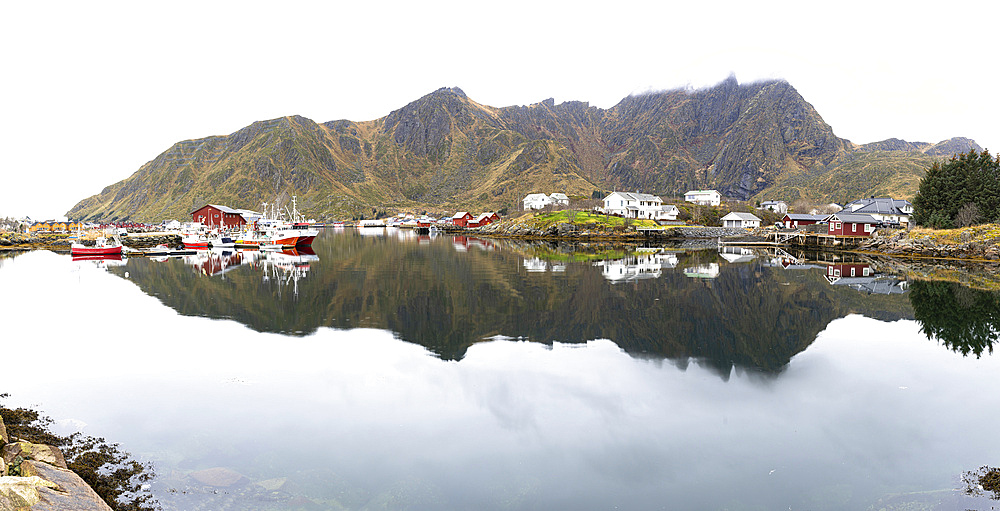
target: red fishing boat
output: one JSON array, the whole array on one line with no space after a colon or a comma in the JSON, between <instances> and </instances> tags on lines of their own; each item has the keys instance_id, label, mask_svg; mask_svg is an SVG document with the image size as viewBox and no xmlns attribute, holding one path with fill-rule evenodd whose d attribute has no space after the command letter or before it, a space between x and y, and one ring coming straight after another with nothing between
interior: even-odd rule
<instances>
[{"instance_id":1,"label":"red fishing boat","mask_svg":"<svg viewBox=\"0 0 1000 511\"><path fill-rule=\"evenodd\" d=\"M99 256L116 255L121 256L122 252L122 245L116 238L109 239L101 237L95 240L94 246L88 246L74 241L71 245L71 256Z\"/></svg>"},{"instance_id":2,"label":"red fishing boat","mask_svg":"<svg viewBox=\"0 0 1000 511\"><path fill-rule=\"evenodd\" d=\"M210 241L206 235L192 234L182 237L182 245L187 249L206 249L210 248Z\"/></svg>"}]
</instances>

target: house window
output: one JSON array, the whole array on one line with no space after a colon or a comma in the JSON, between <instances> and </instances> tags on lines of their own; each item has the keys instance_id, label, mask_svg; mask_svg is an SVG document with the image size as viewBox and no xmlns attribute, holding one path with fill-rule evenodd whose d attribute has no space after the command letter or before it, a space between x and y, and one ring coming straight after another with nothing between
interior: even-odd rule
<instances>
[{"instance_id":1,"label":"house window","mask_svg":"<svg viewBox=\"0 0 1000 511\"><path fill-rule=\"evenodd\" d=\"M856 232L857 224L853 224L852 222L852 232Z\"/></svg>"},{"instance_id":2,"label":"house window","mask_svg":"<svg viewBox=\"0 0 1000 511\"><path fill-rule=\"evenodd\" d=\"M851 276L854 277L855 275L856 269L852 267L851 270Z\"/></svg>"}]
</instances>

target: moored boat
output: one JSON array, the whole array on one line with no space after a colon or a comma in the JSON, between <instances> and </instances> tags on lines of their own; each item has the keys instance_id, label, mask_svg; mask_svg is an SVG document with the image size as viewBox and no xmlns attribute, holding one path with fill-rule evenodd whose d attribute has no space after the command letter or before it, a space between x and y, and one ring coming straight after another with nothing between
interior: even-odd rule
<instances>
[{"instance_id":1,"label":"moored boat","mask_svg":"<svg viewBox=\"0 0 1000 511\"><path fill-rule=\"evenodd\" d=\"M88 246L81 243L73 242L71 245L71 255L76 256L97 256L116 255L120 256L122 253L122 245L117 238L109 238L100 237L95 240L94 246Z\"/></svg>"},{"instance_id":2,"label":"moored boat","mask_svg":"<svg viewBox=\"0 0 1000 511\"><path fill-rule=\"evenodd\" d=\"M207 236L194 234L185 236L182 238L182 242L185 248L190 249L208 249L210 246L210 242Z\"/></svg>"}]
</instances>

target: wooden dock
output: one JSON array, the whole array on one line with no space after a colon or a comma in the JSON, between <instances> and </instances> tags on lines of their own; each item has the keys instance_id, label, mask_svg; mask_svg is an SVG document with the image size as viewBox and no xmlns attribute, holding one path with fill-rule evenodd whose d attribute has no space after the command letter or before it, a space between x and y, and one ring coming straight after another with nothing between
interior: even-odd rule
<instances>
[{"instance_id":1,"label":"wooden dock","mask_svg":"<svg viewBox=\"0 0 1000 511\"><path fill-rule=\"evenodd\" d=\"M719 245L764 246L774 246L778 247L789 246L801 248L857 248L871 238L867 236L840 236L800 230L792 231L780 230L768 233L766 240L759 240L719 239Z\"/></svg>"}]
</instances>

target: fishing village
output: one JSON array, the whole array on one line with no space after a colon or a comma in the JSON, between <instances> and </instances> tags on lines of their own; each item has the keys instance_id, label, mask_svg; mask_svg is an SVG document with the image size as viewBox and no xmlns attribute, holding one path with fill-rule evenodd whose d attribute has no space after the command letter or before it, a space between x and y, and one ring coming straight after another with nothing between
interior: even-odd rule
<instances>
[{"instance_id":1,"label":"fishing village","mask_svg":"<svg viewBox=\"0 0 1000 511\"><path fill-rule=\"evenodd\" d=\"M464 211L439 217L402 213L387 218L324 222L306 218L298 209L294 196L287 206L263 203L260 212L209 203L191 212L191 222L167 221L157 224L125 222L93 223L69 221L25 222L13 232L0 233L0 250L49 249L58 252L70 252L74 257L155 256L191 255L192 251L212 248L268 251L309 248L321 228L392 229L411 229L420 234L433 232L472 233L484 237L588 241L608 243L649 243L679 239L700 240L722 246L765 247L880 253L887 255L992 261L1000 258L1000 253L989 225L965 230L952 236L912 228L913 206L908 201L889 198L867 198L854 201L832 213L792 213L784 201L767 201L756 206L756 214L746 211L728 210L716 191L691 191L684 197L694 208L709 209L719 218L718 225L700 225L696 219L677 220L681 210L648 193L614 192L605 198L602 205L585 212L571 207L565 194L529 194L524 200L524 214L502 219L496 212L472 213Z\"/></svg>"}]
</instances>

